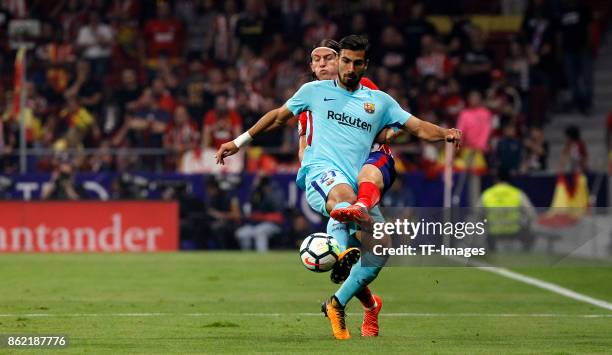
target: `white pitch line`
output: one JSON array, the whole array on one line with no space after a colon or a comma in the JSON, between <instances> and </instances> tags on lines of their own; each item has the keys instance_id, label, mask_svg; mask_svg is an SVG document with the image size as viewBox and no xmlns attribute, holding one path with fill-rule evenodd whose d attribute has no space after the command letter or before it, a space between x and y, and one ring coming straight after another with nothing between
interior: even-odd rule
<instances>
[{"instance_id":1,"label":"white pitch line","mask_svg":"<svg viewBox=\"0 0 612 355\"><path fill-rule=\"evenodd\" d=\"M322 317L322 313L69 313L65 314L55 313L33 313L21 314L15 313L13 314L0 314L0 317L21 317L42 318L47 317L51 318L72 317L82 318L93 317L165 317L169 316L190 317L230 317L234 316L241 317L266 317L297 316ZM385 317L436 317L440 318L453 317L481 317L518 318L522 317L535 318L612 318L612 314L570 314L548 313L402 313L381 313L380 316ZM348 313L348 315L355 316L363 315L361 313Z\"/></svg>"},{"instance_id":2,"label":"white pitch line","mask_svg":"<svg viewBox=\"0 0 612 355\"><path fill-rule=\"evenodd\" d=\"M471 263L478 265L477 268L481 270L493 273L518 281L543 289L547 290L552 292L572 299L590 304L612 311L612 303L585 295L563 287L556 284L531 277L503 268L489 265L484 263L471 261Z\"/></svg>"}]
</instances>

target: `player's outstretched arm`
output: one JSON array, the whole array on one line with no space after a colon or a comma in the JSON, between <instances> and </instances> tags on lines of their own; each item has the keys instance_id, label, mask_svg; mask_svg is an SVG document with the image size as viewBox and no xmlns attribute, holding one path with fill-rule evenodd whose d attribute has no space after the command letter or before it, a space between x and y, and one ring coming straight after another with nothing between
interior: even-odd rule
<instances>
[{"instance_id":1,"label":"player's outstretched arm","mask_svg":"<svg viewBox=\"0 0 612 355\"><path fill-rule=\"evenodd\" d=\"M300 136L299 139L299 147L298 156L300 163L303 159L304 154L307 144L306 136Z\"/></svg>"},{"instance_id":2,"label":"player's outstretched arm","mask_svg":"<svg viewBox=\"0 0 612 355\"><path fill-rule=\"evenodd\" d=\"M286 124L288 120L294 117L293 113L285 105L272 110L262 116L252 127L232 141L222 144L215 155L216 163L223 165L224 163L223 158L236 154L242 146L246 145L254 138L263 132L275 129Z\"/></svg>"},{"instance_id":3,"label":"player's outstretched arm","mask_svg":"<svg viewBox=\"0 0 612 355\"><path fill-rule=\"evenodd\" d=\"M453 128L447 129L436 125L413 116L406 121L403 128L421 139L431 142L435 142L444 141L454 143L457 150L461 147L462 137L462 133L460 130Z\"/></svg>"}]
</instances>

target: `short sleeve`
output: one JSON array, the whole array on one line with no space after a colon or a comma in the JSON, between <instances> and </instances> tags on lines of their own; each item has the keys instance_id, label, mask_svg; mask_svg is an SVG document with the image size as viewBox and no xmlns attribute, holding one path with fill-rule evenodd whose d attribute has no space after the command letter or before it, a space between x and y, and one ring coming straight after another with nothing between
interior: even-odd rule
<instances>
[{"instance_id":1,"label":"short sleeve","mask_svg":"<svg viewBox=\"0 0 612 355\"><path fill-rule=\"evenodd\" d=\"M412 115L406 111L402 109L398 102L393 99L392 97L387 94L384 94L386 99L384 116L383 117L384 126L388 126L392 127L401 128L408 120Z\"/></svg>"},{"instance_id":2,"label":"short sleeve","mask_svg":"<svg viewBox=\"0 0 612 355\"><path fill-rule=\"evenodd\" d=\"M296 116L301 113L309 109L310 102L312 101L312 95L313 89L312 87L313 83L311 82L303 85L286 103L286 107Z\"/></svg>"}]
</instances>

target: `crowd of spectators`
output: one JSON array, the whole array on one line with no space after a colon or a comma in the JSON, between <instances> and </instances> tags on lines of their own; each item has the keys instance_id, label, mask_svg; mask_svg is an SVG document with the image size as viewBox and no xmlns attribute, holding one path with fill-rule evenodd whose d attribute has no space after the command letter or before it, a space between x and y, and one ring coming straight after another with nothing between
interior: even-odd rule
<instances>
[{"instance_id":1,"label":"crowd of spectators","mask_svg":"<svg viewBox=\"0 0 612 355\"><path fill-rule=\"evenodd\" d=\"M52 173L41 198L79 200L88 195L75 179L77 172L119 172L111 188L111 198L146 198L150 184L128 173L181 171L188 162L194 163L190 171L206 165L206 157L220 145L253 124L263 113L285 102L300 85L311 79L307 62L311 46L325 37L338 39L352 33L368 36L373 48L367 76L413 114L438 124L464 129L466 150L477 151L488 168L521 173L547 170L548 147L542 130L554 110L576 111L589 116L592 105L592 65L600 34L600 23L581 2L569 0L528 0L520 30L511 32L486 32L463 14L462 4L439 1L424 2L358 1L347 7L343 1L187 0L75 0L41 1L10 0L0 2L0 174L18 173L19 126L16 113L13 64L18 46L27 45L26 105L20 108L25 119L27 147L38 152L28 157L28 171ZM207 179L204 200L192 197L184 184L160 186L162 199L179 201L183 248L236 248L266 250L269 245L291 247L313 227L299 211L284 208L285 198L265 174L298 169L296 121L284 129L258 138L245 154L240 170L257 173L248 201L239 202L232 189L221 188L214 178ZM441 158L440 147L403 136L393 145L399 172L423 170L438 174ZM388 206L414 206L414 197L400 177L381 203ZM585 161L586 149L574 127L568 129L566 148L569 164ZM448 33L440 32L425 12L447 15L452 27ZM480 8L495 15L503 1L480 1Z\"/></svg>"},{"instance_id":2,"label":"crowd of spectators","mask_svg":"<svg viewBox=\"0 0 612 355\"><path fill-rule=\"evenodd\" d=\"M29 158L29 167L36 171L51 171L69 156L77 171L177 171L184 153L213 149L254 123L262 113L283 103L309 76L307 61L312 44L324 38L339 38L352 32L369 36L373 48L368 76L412 113L429 121L451 126L474 123L480 127L473 147L484 152L491 168L502 166L516 172L545 170L547 149L541 132L553 108L574 109L588 115L592 105L592 60L600 30L590 11L576 0L529 0L520 30L514 33L486 33L465 15L451 15L452 27L450 33L442 33L427 19L423 2L360 1L347 8L341 2L303 1L128 0L38 1L13 0L0 2L0 47L2 51L0 97L3 125L0 173L17 172L18 125L13 113L13 61L18 43L30 43L27 59L27 102L25 110L28 148L46 149L53 153ZM254 143L264 148L246 156L245 170L294 171L297 167L296 126L289 125L285 130L266 135ZM407 137L398 142L398 157L404 170L424 169L437 159L437 150ZM571 99L564 100L563 92L571 93Z\"/></svg>"},{"instance_id":3,"label":"crowd of spectators","mask_svg":"<svg viewBox=\"0 0 612 355\"><path fill-rule=\"evenodd\" d=\"M350 33L368 35L374 48L368 75L413 114L433 122L453 126L471 123L477 126L474 148L484 152L491 168L501 165L517 173L546 169L547 149L541 133L552 109L578 110L588 116L592 105L592 62L600 30L590 11L578 1L529 0L519 33L486 33L466 16L453 15L451 32L441 34L425 15L425 4L417 1L401 5L383 1L364 1L347 8L335 2L271 1L256 0L234 1L194 0L156 1L137 0L30 2L16 0L0 10L0 45L2 49L0 100L3 120L1 172L17 172L18 125L13 113L12 59L19 41L33 44L27 56L27 103L25 109L28 147L52 151L29 161L35 171L51 171L69 151L78 171L177 171L184 152L213 149L254 123L264 112L284 102L308 78L308 49L321 38L337 38ZM291 171L297 169L295 127L291 125L282 133L269 134L254 143L265 148L247 156L246 170ZM398 141L398 155L406 170L424 169L438 153L409 138ZM20 26L36 28L26 36L10 29Z\"/></svg>"}]
</instances>

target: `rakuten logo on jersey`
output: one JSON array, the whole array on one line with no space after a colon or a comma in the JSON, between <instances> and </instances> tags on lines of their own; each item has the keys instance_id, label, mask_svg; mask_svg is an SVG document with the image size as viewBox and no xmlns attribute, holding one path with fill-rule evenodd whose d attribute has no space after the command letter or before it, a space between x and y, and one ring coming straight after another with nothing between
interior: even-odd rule
<instances>
[{"instance_id":1,"label":"rakuten logo on jersey","mask_svg":"<svg viewBox=\"0 0 612 355\"><path fill-rule=\"evenodd\" d=\"M327 117L329 119L336 120L339 124L368 131L371 132L372 128L371 124L365 121L363 121L359 118L355 118L348 115L344 113L335 113L334 111L328 110Z\"/></svg>"},{"instance_id":2,"label":"rakuten logo on jersey","mask_svg":"<svg viewBox=\"0 0 612 355\"><path fill-rule=\"evenodd\" d=\"M41 202L37 203L27 202L0 203L0 214L2 218L0 225L0 252L146 252L178 250L178 209L176 203L170 202L159 203L137 202Z\"/></svg>"}]
</instances>

